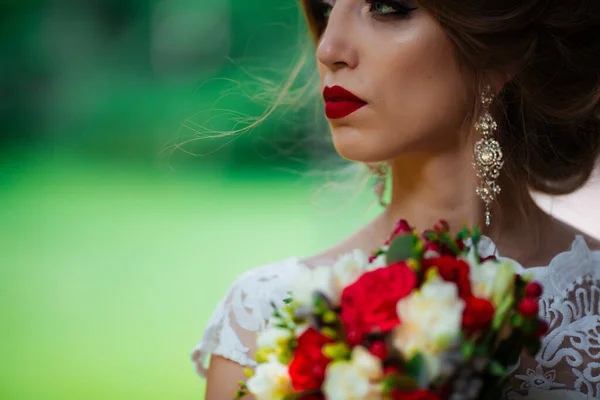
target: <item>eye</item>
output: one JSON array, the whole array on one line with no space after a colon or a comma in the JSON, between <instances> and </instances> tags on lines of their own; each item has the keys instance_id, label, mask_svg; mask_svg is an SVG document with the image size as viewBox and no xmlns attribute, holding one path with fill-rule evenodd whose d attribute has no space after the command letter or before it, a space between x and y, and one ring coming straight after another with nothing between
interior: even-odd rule
<instances>
[{"instance_id":1,"label":"eye","mask_svg":"<svg viewBox=\"0 0 600 400\"><path fill-rule=\"evenodd\" d=\"M374 2L372 3L371 4L371 10L379 14L382 14L393 13L397 11L391 6L380 2Z\"/></svg>"},{"instance_id":2,"label":"eye","mask_svg":"<svg viewBox=\"0 0 600 400\"><path fill-rule=\"evenodd\" d=\"M307 3L310 4L310 13L315 20L321 21L325 21L329 18L333 8L333 4L336 0L312 0Z\"/></svg>"},{"instance_id":3,"label":"eye","mask_svg":"<svg viewBox=\"0 0 600 400\"><path fill-rule=\"evenodd\" d=\"M408 1L394 0L365 0L369 7L369 12L373 14L374 18L391 17L405 17L411 12L417 9L416 7L410 7L407 5Z\"/></svg>"}]
</instances>

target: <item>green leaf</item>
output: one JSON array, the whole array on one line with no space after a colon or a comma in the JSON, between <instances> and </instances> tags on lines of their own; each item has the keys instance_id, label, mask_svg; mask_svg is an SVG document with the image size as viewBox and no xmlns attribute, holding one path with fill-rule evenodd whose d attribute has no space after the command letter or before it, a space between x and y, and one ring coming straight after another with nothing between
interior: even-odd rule
<instances>
[{"instance_id":1,"label":"green leaf","mask_svg":"<svg viewBox=\"0 0 600 400\"><path fill-rule=\"evenodd\" d=\"M466 224L464 224L461 231L457 234L457 240L465 240L470 236L470 232Z\"/></svg>"},{"instance_id":2,"label":"green leaf","mask_svg":"<svg viewBox=\"0 0 600 400\"><path fill-rule=\"evenodd\" d=\"M372 256L377 257L385 253L385 251L381 249L379 249L375 251L372 254Z\"/></svg>"},{"instance_id":3,"label":"green leaf","mask_svg":"<svg viewBox=\"0 0 600 400\"><path fill-rule=\"evenodd\" d=\"M423 356L419 353L418 353L413 357L406 363L404 371L406 375L412 378L421 386L426 385L426 371L425 360Z\"/></svg>"},{"instance_id":4,"label":"green leaf","mask_svg":"<svg viewBox=\"0 0 600 400\"><path fill-rule=\"evenodd\" d=\"M487 356L489 352L488 346L482 345L476 345L474 351L474 355L479 356Z\"/></svg>"},{"instance_id":5,"label":"green leaf","mask_svg":"<svg viewBox=\"0 0 600 400\"><path fill-rule=\"evenodd\" d=\"M438 234L435 232L431 230L426 230L428 231L423 232L423 234L426 240L429 241L437 241L438 239Z\"/></svg>"},{"instance_id":6,"label":"green leaf","mask_svg":"<svg viewBox=\"0 0 600 400\"><path fill-rule=\"evenodd\" d=\"M461 352L463 359L468 359L472 357L474 353L475 349L475 343L470 341L462 344L461 348Z\"/></svg>"},{"instance_id":7,"label":"green leaf","mask_svg":"<svg viewBox=\"0 0 600 400\"><path fill-rule=\"evenodd\" d=\"M499 362L495 360L491 360L488 368L489 368L490 373L496 376L505 376L508 372L505 366L503 365Z\"/></svg>"},{"instance_id":8,"label":"green leaf","mask_svg":"<svg viewBox=\"0 0 600 400\"><path fill-rule=\"evenodd\" d=\"M405 392L411 392L420 388L416 380L409 376L405 375L399 375L395 374L389 376L384 379L382 391L384 394L389 393L394 390L399 390Z\"/></svg>"},{"instance_id":9,"label":"green leaf","mask_svg":"<svg viewBox=\"0 0 600 400\"><path fill-rule=\"evenodd\" d=\"M502 302L498 307L494 315L492 325L492 330L498 330L503 324L508 314L511 310L515 300L513 295L509 294L504 298Z\"/></svg>"},{"instance_id":10,"label":"green leaf","mask_svg":"<svg viewBox=\"0 0 600 400\"><path fill-rule=\"evenodd\" d=\"M440 242L445 245L456 254L460 254L460 251L452 237L448 234L445 234L440 237Z\"/></svg>"},{"instance_id":11,"label":"green leaf","mask_svg":"<svg viewBox=\"0 0 600 400\"><path fill-rule=\"evenodd\" d=\"M523 324L524 320L522 316L519 314L513 314L510 321L512 326L516 327L520 327Z\"/></svg>"},{"instance_id":12,"label":"green leaf","mask_svg":"<svg viewBox=\"0 0 600 400\"><path fill-rule=\"evenodd\" d=\"M537 326L537 320L531 319L524 319L521 329L526 335L530 335L535 332L535 330Z\"/></svg>"},{"instance_id":13,"label":"green leaf","mask_svg":"<svg viewBox=\"0 0 600 400\"><path fill-rule=\"evenodd\" d=\"M391 243L386 256L387 262L389 264L395 263L399 262L404 261L410 258L414 258L414 246L416 242L416 237L412 234L404 234L396 237Z\"/></svg>"},{"instance_id":14,"label":"green leaf","mask_svg":"<svg viewBox=\"0 0 600 400\"><path fill-rule=\"evenodd\" d=\"M474 246L476 247L481 239L482 235L482 233L477 225L475 225L472 231L471 236L473 243Z\"/></svg>"}]
</instances>

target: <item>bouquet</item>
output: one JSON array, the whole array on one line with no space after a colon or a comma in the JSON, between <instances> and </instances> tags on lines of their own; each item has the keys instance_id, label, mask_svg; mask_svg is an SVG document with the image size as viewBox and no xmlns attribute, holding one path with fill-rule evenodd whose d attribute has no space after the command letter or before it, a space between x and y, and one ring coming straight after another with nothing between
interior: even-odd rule
<instances>
[{"instance_id":1,"label":"bouquet","mask_svg":"<svg viewBox=\"0 0 600 400\"><path fill-rule=\"evenodd\" d=\"M251 393L259 400L386 400L499 399L506 379L524 349L533 356L539 350L540 339L547 331L548 325L538 318L538 299L542 292L541 285L515 273L515 262L480 256L478 246L482 236L476 226L472 231L465 228L454 237L445 221L441 221L432 229L418 234L402 219L384 246L370 256L359 250L341 256L334 265L305 269L282 306L273 304L274 312L268 328L259 334L256 371L246 370L249 380L240 383L237 399Z\"/></svg>"}]
</instances>

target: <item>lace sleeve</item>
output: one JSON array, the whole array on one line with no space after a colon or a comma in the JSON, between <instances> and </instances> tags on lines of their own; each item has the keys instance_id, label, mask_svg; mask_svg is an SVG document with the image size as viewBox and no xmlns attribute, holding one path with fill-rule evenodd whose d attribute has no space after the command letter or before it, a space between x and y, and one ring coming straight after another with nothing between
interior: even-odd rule
<instances>
[{"instance_id":1,"label":"lace sleeve","mask_svg":"<svg viewBox=\"0 0 600 400\"><path fill-rule=\"evenodd\" d=\"M577 258L573 258L579 253L575 252L569 253L570 260L563 260L559 267L547 270L545 276L541 276L542 283L549 293L540 300L540 316L550 323L549 333L543 340L541 349L534 359L523 356L514 374L506 399L600 399L600 252L588 252ZM572 267L563 271L562 265Z\"/></svg>"},{"instance_id":2,"label":"lace sleeve","mask_svg":"<svg viewBox=\"0 0 600 400\"><path fill-rule=\"evenodd\" d=\"M253 352L254 342L252 338L259 332L264 329L272 312L271 302L280 303L287 297L287 292L298 266L297 258L292 258L285 261L268 265L249 271L238 277L218 305L210 318L200 341L191 351L191 358L197 372L200 376L205 377L207 372L206 365L210 356L214 354L224 357L246 367L254 367Z\"/></svg>"}]
</instances>

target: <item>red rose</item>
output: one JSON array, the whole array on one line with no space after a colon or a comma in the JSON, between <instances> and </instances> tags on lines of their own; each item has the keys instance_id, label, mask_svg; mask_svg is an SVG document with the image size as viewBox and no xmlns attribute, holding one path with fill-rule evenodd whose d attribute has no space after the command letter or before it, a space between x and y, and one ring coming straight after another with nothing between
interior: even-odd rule
<instances>
[{"instance_id":1,"label":"red rose","mask_svg":"<svg viewBox=\"0 0 600 400\"><path fill-rule=\"evenodd\" d=\"M382 340L378 340L376 341L370 345L368 349L371 354L377 357L382 360L386 360L388 354L387 347L383 341Z\"/></svg>"},{"instance_id":2,"label":"red rose","mask_svg":"<svg viewBox=\"0 0 600 400\"><path fill-rule=\"evenodd\" d=\"M518 311L524 316L529 318L537 315L539 311L539 307L538 300L535 298L527 297L521 301L518 306Z\"/></svg>"},{"instance_id":3,"label":"red rose","mask_svg":"<svg viewBox=\"0 0 600 400\"><path fill-rule=\"evenodd\" d=\"M387 332L400 323L396 310L397 302L409 294L417 286L417 276L405 262L400 262L365 273L354 283L344 289L341 298L341 311L340 318L346 329L348 342L353 346L363 343L366 334L377 332Z\"/></svg>"},{"instance_id":4,"label":"red rose","mask_svg":"<svg viewBox=\"0 0 600 400\"><path fill-rule=\"evenodd\" d=\"M470 333L472 333L487 328L493 317L495 310L494 306L489 300L472 296L464 299L465 303L465 308L463 312L462 321L463 329Z\"/></svg>"},{"instance_id":5,"label":"red rose","mask_svg":"<svg viewBox=\"0 0 600 400\"><path fill-rule=\"evenodd\" d=\"M444 280L455 283L459 290L459 296L463 298L471 296L471 283L469 278L470 266L464 261L451 256L440 256L442 257L431 258L423 260L423 268L426 270L432 267L436 267L440 275Z\"/></svg>"},{"instance_id":6,"label":"red rose","mask_svg":"<svg viewBox=\"0 0 600 400\"><path fill-rule=\"evenodd\" d=\"M412 233L413 229L410 226L406 220L399 220L397 223L393 233L395 235L403 234Z\"/></svg>"},{"instance_id":7,"label":"red rose","mask_svg":"<svg viewBox=\"0 0 600 400\"><path fill-rule=\"evenodd\" d=\"M401 372L400 368L398 366L389 364L391 365L385 365L384 368L384 375L386 376L394 374L397 374Z\"/></svg>"},{"instance_id":8,"label":"red rose","mask_svg":"<svg viewBox=\"0 0 600 400\"><path fill-rule=\"evenodd\" d=\"M411 392L404 392L396 390L391 393L393 400L440 400L439 396L432 392L427 390L419 390Z\"/></svg>"},{"instance_id":9,"label":"red rose","mask_svg":"<svg viewBox=\"0 0 600 400\"><path fill-rule=\"evenodd\" d=\"M327 366L331 360L323 354L322 349L325 344L333 342L330 338L326 337L316 330L312 328L308 328L298 339L298 345L294 352L294 356L289 366L289 372L291 379L293 388L298 391L311 390L315 390L320 389L325 377L325 371Z\"/></svg>"},{"instance_id":10,"label":"red rose","mask_svg":"<svg viewBox=\"0 0 600 400\"><path fill-rule=\"evenodd\" d=\"M543 292L543 289L540 283L534 281L527 284L525 288L525 293L526 297L537 298L541 296Z\"/></svg>"},{"instance_id":11,"label":"red rose","mask_svg":"<svg viewBox=\"0 0 600 400\"><path fill-rule=\"evenodd\" d=\"M439 245L435 242L427 242L424 247L424 257L429 258L436 258L441 256L442 252L442 251Z\"/></svg>"},{"instance_id":12,"label":"red rose","mask_svg":"<svg viewBox=\"0 0 600 400\"><path fill-rule=\"evenodd\" d=\"M385 243L385 245L389 245L395 237L401 234L411 234L414 230L411 228L406 220L399 220L397 223L395 228L393 232Z\"/></svg>"}]
</instances>

